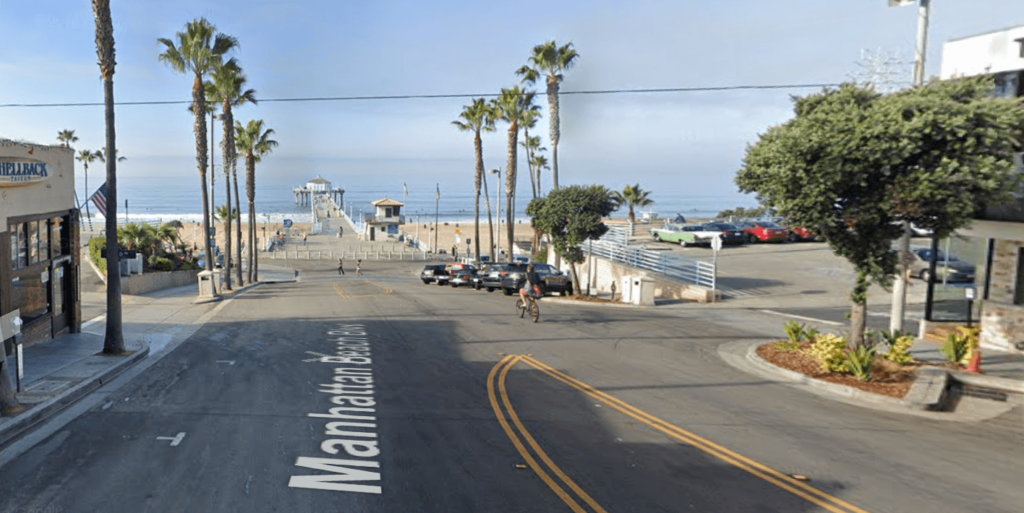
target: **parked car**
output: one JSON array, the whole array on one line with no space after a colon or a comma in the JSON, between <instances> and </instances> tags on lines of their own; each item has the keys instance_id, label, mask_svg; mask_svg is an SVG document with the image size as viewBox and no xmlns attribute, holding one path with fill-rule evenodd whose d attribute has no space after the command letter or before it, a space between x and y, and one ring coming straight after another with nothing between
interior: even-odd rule
<instances>
[{"instance_id":1,"label":"parked car","mask_svg":"<svg viewBox=\"0 0 1024 513\"><path fill-rule=\"evenodd\" d=\"M941 281L944 276L947 282L973 282L975 278L975 266L958 258L952 254L948 254L948 268L947 264L947 255L945 251L939 250L937 254L936 281ZM911 249L911 274L925 281L929 280L929 269L932 249L924 248L917 249Z\"/></svg>"},{"instance_id":2,"label":"parked car","mask_svg":"<svg viewBox=\"0 0 1024 513\"><path fill-rule=\"evenodd\" d=\"M543 263L534 263L534 270L543 281L545 294L559 292L570 296L573 291L570 278L549 264ZM511 295L518 292L522 287L526 279L527 265L515 263L510 265L502 273L501 287L505 295Z\"/></svg>"},{"instance_id":3,"label":"parked car","mask_svg":"<svg viewBox=\"0 0 1024 513\"><path fill-rule=\"evenodd\" d=\"M764 242L781 242L787 240L789 234L788 230L775 222L767 221L741 221L733 223L747 234L747 242L751 243Z\"/></svg>"},{"instance_id":4,"label":"parked car","mask_svg":"<svg viewBox=\"0 0 1024 513\"><path fill-rule=\"evenodd\" d=\"M704 229L708 231L717 231L722 239L724 245L732 245L743 244L746 240L746 233L731 223L719 222L713 222L704 224Z\"/></svg>"},{"instance_id":5,"label":"parked car","mask_svg":"<svg viewBox=\"0 0 1024 513\"><path fill-rule=\"evenodd\" d=\"M434 282L440 285L445 285L448 281L450 277L448 271L445 270L445 264L431 264L425 266L421 273L421 279L425 285Z\"/></svg>"},{"instance_id":6,"label":"parked car","mask_svg":"<svg viewBox=\"0 0 1024 513\"><path fill-rule=\"evenodd\" d=\"M811 231L803 227L793 226L787 226L789 233L787 240L790 242L811 241L815 241L821 239L818 235Z\"/></svg>"},{"instance_id":7,"label":"parked car","mask_svg":"<svg viewBox=\"0 0 1024 513\"><path fill-rule=\"evenodd\" d=\"M678 243L685 247L692 244L696 245L701 244L710 245L711 239L719 234L719 232L705 230L703 225L683 225L671 223L661 228L652 228L650 231L656 241L673 242Z\"/></svg>"},{"instance_id":8,"label":"parked car","mask_svg":"<svg viewBox=\"0 0 1024 513\"><path fill-rule=\"evenodd\" d=\"M501 288L501 283L502 277L501 272L510 264L502 262L496 262L486 266L480 271L478 273L481 282L481 286L487 289L488 292L492 292L496 289Z\"/></svg>"},{"instance_id":9,"label":"parked car","mask_svg":"<svg viewBox=\"0 0 1024 513\"><path fill-rule=\"evenodd\" d=\"M461 286L474 286L478 283L479 279L476 268L472 266L465 266L461 268L449 272L450 278L448 283L454 288Z\"/></svg>"}]
</instances>

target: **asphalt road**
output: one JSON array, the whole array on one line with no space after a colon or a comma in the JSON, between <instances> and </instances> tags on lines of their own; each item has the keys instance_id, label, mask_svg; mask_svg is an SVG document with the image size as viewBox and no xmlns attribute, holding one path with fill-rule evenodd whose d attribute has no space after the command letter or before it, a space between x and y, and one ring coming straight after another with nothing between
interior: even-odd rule
<instances>
[{"instance_id":1,"label":"asphalt road","mask_svg":"<svg viewBox=\"0 0 1024 513\"><path fill-rule=\"evenodd\" d=\"M779 317L744 309L635 309L543 302L539 324L514 316L514 299L495 293L421 284L417 264L372 262L364 266L364 276L337 276L333 269L307 269L298 283L261 286L236 298L186 342L96 406L0 470L0 511L283 511L450 512L907 511L1018 511L1024 497L1020 481L1024 442L1019 410L978 424L939 422L843 404L739 372L721 361L715 348L725 342L760 339L779 330Z\"/></svg>"}]
</instances>

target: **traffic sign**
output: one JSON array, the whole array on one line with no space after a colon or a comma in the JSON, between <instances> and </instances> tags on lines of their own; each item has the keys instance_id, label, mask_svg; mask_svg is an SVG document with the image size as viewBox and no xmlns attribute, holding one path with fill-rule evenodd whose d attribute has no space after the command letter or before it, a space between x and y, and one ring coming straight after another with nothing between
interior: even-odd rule
<instances>
[{"instance_id":1,"label":"traffic sign","mask_svg":"<svg viewBox=\"0 0 1024 513\"><path fill-rule=\"evenodd\" d=\"M293 224L292 220L288 219L283 219L282 223L284 228L291 228Z\"/></svg>"},{"instance_id":2,"label":"traffic sign","mask_svg":"<svg viewBox=\"0 0 1024 513\"><path fill-rule=\"evenodd\" d=\"M119 248L118 251L119 259L132 259L136 258L137 254L137 250L133 249L125 249ZM107 258L107 250L103 249L101 252L101 258Z\"/></svg>"}]
</instances>

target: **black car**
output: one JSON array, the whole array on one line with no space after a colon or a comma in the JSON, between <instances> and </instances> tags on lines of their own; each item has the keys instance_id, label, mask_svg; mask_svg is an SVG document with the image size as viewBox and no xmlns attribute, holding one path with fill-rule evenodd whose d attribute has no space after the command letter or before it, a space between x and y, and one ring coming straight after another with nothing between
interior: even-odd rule
<instances>
[{"instance_id":1,"label":"black car","mask_svg":"<svg viewBox=\"0 0 1024 513\"><path fill-rule=\"evenodd\" d=\"M481 286L491 292L497 289L501 288L502 273L509 264L497 262L499 263L492 263L486 266L481 271L477 272L481 282Z\"/></svg>"},{"instance_id":2,"label":"black car","mask_svg":"<svg viewBox=\"0 0 1024 513\"><path fill-rule=\"evenodd\" d=\"M435 282L439 285L446 285L450 277L448 272L445 269L445 264L437 264L435 265L426 265L421 273L421 279L424 284L430 284L431 282Z\"/></svg>"},{"instance_id":3,"label":"black car","mask_svg":"<svg viewBox=\"0 0 1024 513\"><path fill-rule=\"evenodd\" d=\"M544 283L543 292L547 294L558 292L567 295L571 295L573 290L570 279L551 265L544 263L534 263L534 270ZM501 287L505 295L511 295L521 289L526 280L527 264L510 264L503 273Z\"/></svg>"},{"instance_id":4,"label":"black car","mask_svg":"<svg viewBox=\"0 0 1024 513\"><path fill-rule=\"evenodd\" d=\"M720 231L723 244L728 245L732 244L736 245L745 243L748 235L740 228L730 223L720 222L711 222L704 225L704 230L709 231Z\"/></svg>"}]
</instances>

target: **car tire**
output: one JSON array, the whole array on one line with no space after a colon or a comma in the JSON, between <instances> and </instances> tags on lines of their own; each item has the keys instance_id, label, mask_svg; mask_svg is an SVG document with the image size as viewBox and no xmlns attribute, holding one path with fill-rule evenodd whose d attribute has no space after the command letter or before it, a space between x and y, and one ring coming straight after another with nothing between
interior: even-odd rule
<instances>
[{"instance_id":1,"label":"car tire","mask_svg":"<svg viewBox=\"0 0 1024 513\"><path fill-rule=\"evenodd\" d=\"M747 238L747 242L751 244L755 244L759 242L759 240L757 236L753 234L748 234Z\"/></svg>"},{"instance_id":2,"label":"car tire","mask_svg":"<svg viewBox=\"0 0 1024 513\"><path fill-rule=\"evenodd\" d=\"M512 294L512 290L508 289L502 289L504 295L507 296L511 296Z\"/></svg>"},{"instance_id":3,"label":"car tire","mask_svg":"<svg viewBox=\"0 0 1024 513\"><path fill-rule=\"evenodd\" d=\"M567 285L564 293L567 296L572 296L573 294L573 289L572 285Z\"/></svg>"},{"instance_id":4,"label":"car tire","mask_svg":"<svg viewBox=\"0 0 1024 513\"><path fill-rule=\"evenodd\" d=\"M453 288L458 288L458 284L454 283L452 283L451 286Z\"/></svg>"},{"instance_id":5,"label":"car tire","mask_svg":"<svg viewBox=\"0 0 1024 513\"><path fill-rule=\"evenodd\" d=\"M685 248L688 247L688 243L686 241L682 240L680 240L680 243L681 247Z\"/></svg>"},{"instance_id":6,"label":"car tire","mask_svg":"<svg viewBox=\"0 0 1024 513\"><path fill-rule=\"evenodd\" d=\"M493 287L487 287L487 291L490 293L494 292L495 288Z\"/></svg>"},{"instance_id":7,"label":"car tire","mask_svg":"<svg viewBox=\"0 0 1024 513\"><path fill-rule=\"evenodd\" d=\"M422 280L425 285L429 285L430 281L431 280Z\"/></svg>"},{"instance_id":8,"label":"car tire","mask_svg":"<svg viewBox=\"0 0 1024 513\"><path fill-rule=\"evenodd\" d=\"M797 242L799 241L799 237L796 233L792 232L790 232L787 237L788 242Z\"/></svg>"}]
</instances>

